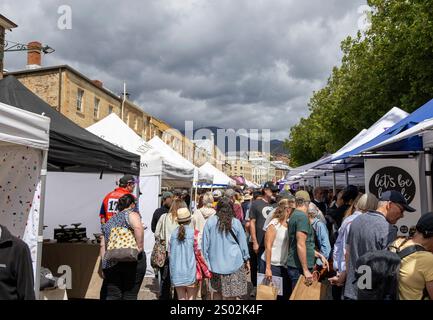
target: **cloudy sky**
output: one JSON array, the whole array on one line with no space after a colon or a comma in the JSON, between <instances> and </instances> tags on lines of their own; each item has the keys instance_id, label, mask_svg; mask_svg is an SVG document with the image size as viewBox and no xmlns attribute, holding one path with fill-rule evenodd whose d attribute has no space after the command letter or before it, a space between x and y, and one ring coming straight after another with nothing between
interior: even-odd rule
<instances>
[{"instance_id":1,"label":"cloudy sky","mask_svg":"<svg viewBox=\"0 0 433 320\"><path fill-rule=\"evenodd\" d=\"M313 92L324 85L334 65L338 64L341 58L340 43L345 37L356 33L361 15L358 9L365 4L364 0L177 0L73 0L1 0L0 12L18 24L18 28L7 34L7 40L25 43L36 39L56 49L55 53L43 57L43 65L69 64L93 79L100 79L112 92L121 93L124 79L132 99L147 112L161 118L181 130L185 120L194 120L194 127L215 126L226 128L271 129L273 138L287 139L290 127L298 122L300 117L308 115L307 103ZM10 71L25 68L26 55L22 53L6 53L5 67ZM63 30L58 28L59 8L63 5L69 5L72 13L72 30Z\"/></svg>"}]
</instances>

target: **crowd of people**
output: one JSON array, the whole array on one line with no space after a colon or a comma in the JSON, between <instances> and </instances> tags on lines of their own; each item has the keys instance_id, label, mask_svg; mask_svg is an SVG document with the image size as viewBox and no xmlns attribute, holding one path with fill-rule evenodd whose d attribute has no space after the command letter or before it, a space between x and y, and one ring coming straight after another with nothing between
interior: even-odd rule
<instances>
[{"instance_id":1,"label":"crowd of people","mask_svg":"<svg viewBox=\"0 0 433 320\"><path fill-rule=\"evenodd\" d=\"M393 190L384 192L379 199L371 193L363 193L355 186L350 185L334 194L329 189L317 187L312 190L288 190L268 181L261 189L233 188L201 191L192 202L188 192L162 192L161 197L161 207L156 210L152 220L151 229L160 248L157 252L164 259L159 267L154 266L159 284L159 299L166 300L224 299L229 300L255 298L259 279L270 280L274 277L281 278L282 287L277 299L288 300L302 275L307 286L316 281L326 282L331 288L329 297L335 300L392 299L416 300L433 298L433 213L424 213L412 230L409 237L398 237L396 224L404 215L416 211L407 202L401 193ZM104 282L101 292L101 299L136 299L147 266L143 248L143 227L140 223L134 196L123 194L118 200L118 213L106 221L102 213L104 240L101 244L102 255L113 227L129 227L137 240L139 254L136 261L114 263L103 260ZM370 285L359 286L362 266L371 268L372 280ZM124 189L134 183L130 178L122 180Z\"/></svg>"}]
</instances>

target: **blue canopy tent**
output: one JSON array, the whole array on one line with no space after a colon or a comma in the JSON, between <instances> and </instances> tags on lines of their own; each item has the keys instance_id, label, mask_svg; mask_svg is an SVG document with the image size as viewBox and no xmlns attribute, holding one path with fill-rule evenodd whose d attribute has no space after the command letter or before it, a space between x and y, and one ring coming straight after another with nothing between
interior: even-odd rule
<instances>
[{"instance_id":1,"label":"blue canopy tent","mask_svg":"<svg viewBox=\"0 0 433 320\"><path fill-rule=\"evenodd\" d=\"M382 142L408 129L429 118L433 118L433 99L424 105L379 135L375 138L364 144L331 160L333 161L344 160L361 154L365 151L368 150ZM418 136L412 136L389 145L384 146L380 151L419 151L423 150L422 138ZM330 162L325 162L322 164L329 163Z\"/></svg>"}]
</instances>

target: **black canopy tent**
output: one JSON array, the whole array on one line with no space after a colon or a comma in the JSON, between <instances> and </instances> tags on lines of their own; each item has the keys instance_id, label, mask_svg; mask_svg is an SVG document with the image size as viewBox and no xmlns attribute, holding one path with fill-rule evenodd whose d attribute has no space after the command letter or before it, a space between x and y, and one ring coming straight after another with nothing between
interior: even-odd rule
<instances>
[{"instance_id":1,"label":"black canopy tent","mask_svg":"<svg viewBox=\"0 0 433 320\"><path fill-rule=\"evenodd\" d=\"M37 114L42 114L51 119L49 137L49 145L48 156L45 152L41 174L41 183L39 217L36 265L36 276L40 272L42 257L42 245L45 205L45 194L47 170L65 172L101 173L100 180L103 172L121 174L139 175L140 157L124 150L102 139L76 124L50 106L22 84L14 76L8 76L0 81L0 102ZM35 277L35 287L36 297L39 297L39 276ZM60 196L67 196L64 192L60 192ZM84 195L82 193L80 200L82 203ZM93 203L96 199L87 199Z\"/></svg>"},{"instance_id":2,"label":"black canopy tent","mask_svg":"<svg viewBox=\"0 0 433 320\"><path fill-rule=\"evenodd\" d=\"M139 175L139 169L140 157L124 150L102 139L77 125L65 116L58 112L27 88L13 76L8 76L0 81L0 101L7 104L38 114L43 114L51 119L49 139L50 137L50 143L48 155L48 170L53 171L87 172L92 171L107 171Z\"/></svg>"}]
</instances>

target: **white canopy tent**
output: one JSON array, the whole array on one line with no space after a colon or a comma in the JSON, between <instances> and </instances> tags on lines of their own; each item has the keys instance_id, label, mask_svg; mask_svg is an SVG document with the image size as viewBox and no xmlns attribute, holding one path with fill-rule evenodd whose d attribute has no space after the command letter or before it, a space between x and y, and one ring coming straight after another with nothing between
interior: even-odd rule
<instances>
[{"instance_id":1,"label":"white canopy tent","mask_svg":"<svg viewBox=\"0 0 433 320\"><path fill-rule=\"evenodd\" d=\"M1 207L0 218L0 224L4 225L12 234L22 239L28 244L32 257L35 280L35 288L36 298L39 294L39 272L41 264L42 242L46 174L49 141L49 135L50 119L46 117L16 108L3 103L0 103L0 198Z\"/></svg>"},{"instance_id":2,"label":"white canopy tent","mask_svg":"<svg viewBox=\"0 0 433 320\"><path fill-rule=\"evenodd\" d=\"M187 168L194 171L194 182L199 182L199 181L211 183L213 179L213 175L208 172L197 167L188 160L181 155L164 142L157 136L155 136L147 143L160 153L163 158L176 164L176 166L183 167Z\"/></svg>"},{"instance_id":3,"label":"white canopy tent","mask_svg":"<svg viewBox=\"0 0 433 320\"><path fill-rule=\"evenodd\" d=\"M368 129L364 129L360 132L345 145L333 154L322 158L309 164L290 170L286 178L291 183L304 181L309 185L319 184L314 179L320 177L320 185L325 186L328 184L333 185L334 178L332 175L333 172L346 170L357 165L357 163L347 163L342 160L333 160L373 139L408 115L408 113L394 106L382 117ZM344 179L344 185L348 182L355 184L363 184L363 174L353 174L355 169L351 169L352 173L348 172L346 176L345 172L335 175L336 185L340 185Z\"/></svg>"},{"instance_id":4,"label":"white canopy tent","mask_svg":"<svg viewBox=\"0 0 433 320\"><path fill-rule=\"evenodd\" d=\"M235 186L236 184L237 183L223 172L208 162L207 162L201 166L200 169L204 171L213 176L212 184L207 184L201 186L203 187L216 187Z\"/></svg>"}]
</instances>

